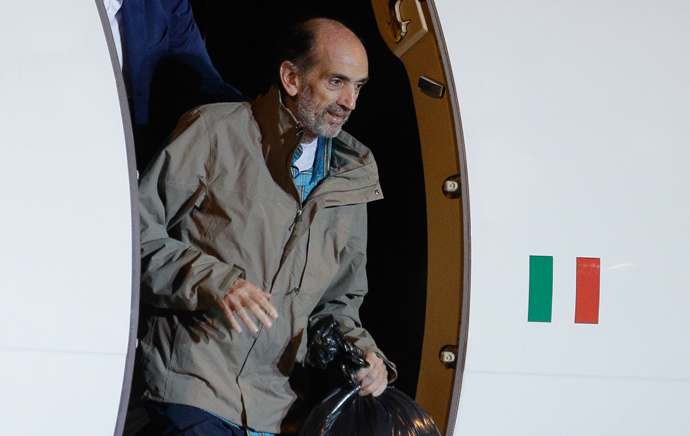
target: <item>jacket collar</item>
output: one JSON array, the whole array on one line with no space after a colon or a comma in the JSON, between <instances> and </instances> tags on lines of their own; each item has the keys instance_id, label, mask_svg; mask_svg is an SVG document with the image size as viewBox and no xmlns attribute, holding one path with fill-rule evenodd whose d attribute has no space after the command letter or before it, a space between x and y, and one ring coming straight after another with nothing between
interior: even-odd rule
<instances>
[{"instance_id":1,"label":"jacket collar","mask_svg":"<svg viewBox=\"0 0 690 436\"><path fill-rule=\"evenodd\" d=\"M260 129L262 150L266 164L275 182L298 200L299 195L294 185L290 171L291 161L297 146L303 134L303 129L301 125L292 114L284 105L281 100L280 90L274 86L268 93L261 98L251 103L253 115Z\"/></svg>"},{"instance_id":2,"label":"jacket collar","mask_svg":"<svg viewBox=\"0 0 690 436\"><path fill-rule=\"evenodd\" d=\"M262 150L266 164L275 182L299 201L299 195L293 181L290 170L293 156L304 131L302 125L282 102L280 90L274 86L262 98L251 103L253 115L260 129ZM324 181L328 186L328 191L341 191L337 196L340 200L335 202L355 203L372 201L382 198L378 177L377 166L369 149L342 130L332 141L331 171ZM355 196L342 195L342 191L354 191L358 191ZM326 203L331 203L332 199L325 198Z\"/></svg>"}]
</instances>

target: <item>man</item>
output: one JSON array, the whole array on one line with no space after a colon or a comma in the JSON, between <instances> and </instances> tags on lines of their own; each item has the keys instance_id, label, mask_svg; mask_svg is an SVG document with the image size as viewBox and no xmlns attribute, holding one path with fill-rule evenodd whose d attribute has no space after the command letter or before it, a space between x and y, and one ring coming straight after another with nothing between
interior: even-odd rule
<instances>
[{"instance_id":1,"label":"man","mask_svg":"<svg viewBox=\"0 0 690 436\"><path fill-rule=\"evenodd\" d=\"M257 102L208 105L185 114L164 151L141 178L140 203L142 230L142 299L145 303L139 366L151 424L139 434L214 435L288 431L288 413L297 403L295 380L289 377L306 352L306 327L323 316L334 315L347 337L363 350L370 365L358 372L362 395L380 395L395 371L360 324L358 311L366 291L366 203L382 197L375 162L369 150L341 130L369 76L366 52L358 38L342 24L323 18L305 22L286 38L276 86Z\"/></svg>"}]
</instances>

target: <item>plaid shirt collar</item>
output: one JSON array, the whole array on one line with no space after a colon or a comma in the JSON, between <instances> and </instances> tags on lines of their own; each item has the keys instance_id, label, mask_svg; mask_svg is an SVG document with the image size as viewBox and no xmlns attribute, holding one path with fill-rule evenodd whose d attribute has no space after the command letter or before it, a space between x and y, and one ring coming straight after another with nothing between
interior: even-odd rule
<instances>
[{"instance_id":1,"label":"plaid shirt collar","mask_svg":"<svg viewBox=\"0 0 690 436\"><path fill-rule=\"evenodd\" d=\"M332 139L319 137L313 166L305 171L299 172L298 168L294 165L303 152L302 144L299 144L292 161L291 173L300 196L300 199L303 204L311 192L321 180L325 179L330 169L331 149Z\"/></svg>"}]
</instances>

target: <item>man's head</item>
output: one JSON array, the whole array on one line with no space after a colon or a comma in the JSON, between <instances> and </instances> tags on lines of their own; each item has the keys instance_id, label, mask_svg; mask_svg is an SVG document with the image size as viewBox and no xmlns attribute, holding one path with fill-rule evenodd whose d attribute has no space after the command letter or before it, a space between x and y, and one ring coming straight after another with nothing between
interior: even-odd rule
<instances>
[{"instance_id":1,"label":"man's head","mask_svg":"<svg viewBox=\"0 0 690 436\"><path fill-rule=\"evenodd\" d=\"M279 79L285 93L287 107L303 125L305 130L303 142L307 142L319 136L333 137L338 134L354 108L361 88L368 79L368 64L366 52L361 42L355 34L342 24L336 21L318 17L300 24L296 39L297 47L293 52L293 56L283 60L279 68Z\"/></svg>"}]
</instances>

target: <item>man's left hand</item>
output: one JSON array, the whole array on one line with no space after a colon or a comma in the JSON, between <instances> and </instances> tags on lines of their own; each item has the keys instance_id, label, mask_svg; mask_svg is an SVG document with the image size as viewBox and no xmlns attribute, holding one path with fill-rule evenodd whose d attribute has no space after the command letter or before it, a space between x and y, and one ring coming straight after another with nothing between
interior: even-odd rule
<instances>
[{"instance_id":1,"label":"man's left hand","mask_svg":"<svg viewBox=\"0 0 690 436\"><path fill-rule=\"evenodd\" d=\"M376 397L383 393L386 388L388 380L388 374L386 366L382 359L374 352L370 352L365 355L365 359L370 363L369 367L360 369L356 375L356 379L361 382L362 389L358 393L363 396L371 394Z\"/></svg>"}]
</instances>

